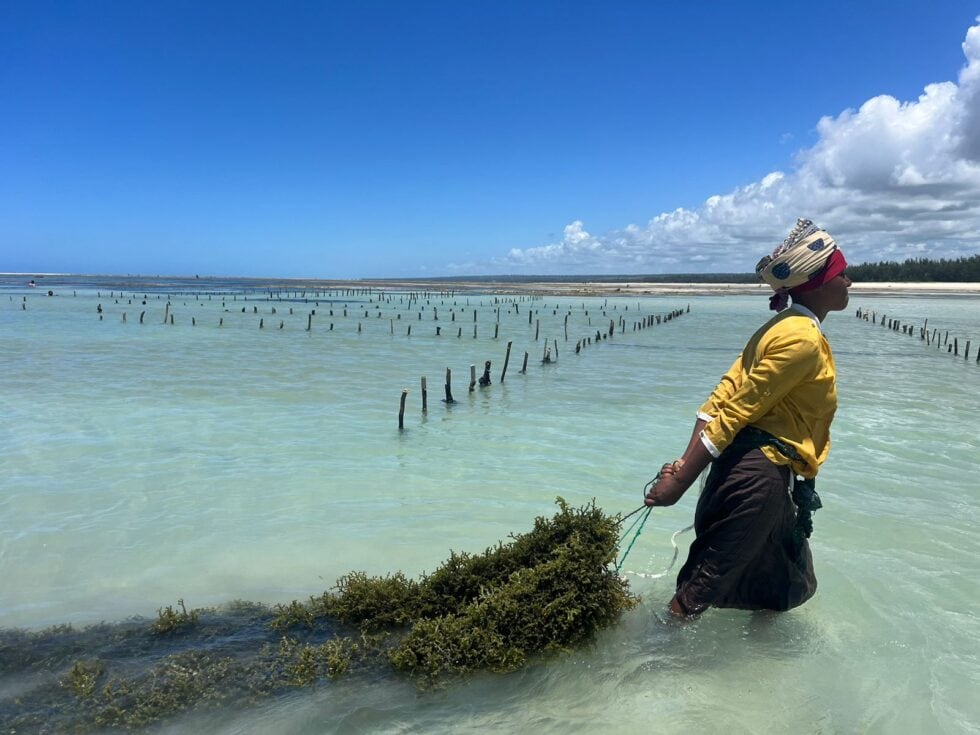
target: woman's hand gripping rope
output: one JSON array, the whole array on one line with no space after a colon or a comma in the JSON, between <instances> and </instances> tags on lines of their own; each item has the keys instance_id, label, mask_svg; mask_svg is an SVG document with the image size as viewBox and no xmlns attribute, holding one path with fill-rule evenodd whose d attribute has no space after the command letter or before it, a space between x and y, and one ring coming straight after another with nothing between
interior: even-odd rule
<instances>
[{"instance_id":1,"label":"woman's hand gripping rope","mask_svg":"<svg viewBox=\"0 0 980 735\"><path fill-rule=\"evenodd\" d=\"M678 459L671 463L664 464L657 475L644 489L644 504L649 507L660 506L670 506L674 504L682 497L688 486L678 480L677 474L684 464L684 459Z\"/></svg>"},{"instance_id":2,"label":"woman's hand gripping rope","mask_svg":"<svg viewBox=\"0 0 980 735\"><path fill-rule=\"evenodd\" d=\"M644 505L624 516L620 523L639 513L637 517L621 536L617 545L621 546L628 536L634 534L622 556L615 564L615 571L619 573L630 551L637 540L654 506L663 506L675 504L688 486L684 484L674 497L674 489L668 485L665 493L661 492L661 485L666 481L678 484L674 476L684 463L683 458L670 463L664 464L656 476L643 487ZM693 524L673 533L670 538L673 549L672 560L663 571L655 574L627 571L625 573L648 579L657 579L667 576L676 562L679 551L676 539L679 535L693 529Z\"/></svg>"}]
</instances>

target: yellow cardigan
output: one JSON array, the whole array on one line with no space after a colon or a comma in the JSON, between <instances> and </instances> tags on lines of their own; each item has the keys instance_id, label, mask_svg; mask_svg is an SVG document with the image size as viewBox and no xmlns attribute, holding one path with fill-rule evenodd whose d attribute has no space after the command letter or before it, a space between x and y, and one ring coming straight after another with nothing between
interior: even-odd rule
<instances>
[{"instance_id":1,"label":"yellow cardigan","mask_svg":"<svg viewBox=\"0 0 980 735\"><path fill-rule=\"evenodd\" d=\"M827 456L830 446L829 430L837 407L836 370L831 350L815 316L802 306L794 305L779 313L759 329L747 343L742 353L698 412L698 416L708 422L701 433L701 440L713 457L718 457L742 428L750 424L771 433L796 449L803 461L792 461L770 446L761 449L769 459L779 465L791 464L794 472L807 478L814 477Z\"/></svg>"}]
</instances>

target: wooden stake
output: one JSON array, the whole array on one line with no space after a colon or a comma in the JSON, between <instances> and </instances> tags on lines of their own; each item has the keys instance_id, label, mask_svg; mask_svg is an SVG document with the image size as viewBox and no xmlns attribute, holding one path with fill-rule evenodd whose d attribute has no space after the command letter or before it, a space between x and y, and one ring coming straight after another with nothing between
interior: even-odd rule
<instances>
[{"instance_id":1,"label":"wooden stake","mask_svg":"<svg viewBox=\"0 0 980 735\"><path fill-rule=\"evenodd\" d=\"M408 393L408 389L403 389L400 400L400 405L398 417L398 426L399 430L403 430L404 426L404 415L405 405Z\"/></svg>"},{"instance_id":2,"label":"wooden stake","mask_svg":"<svg viewBox=\"0 0 980 735\"><path fill-rule=\"evenodd\" d=\"M451 369L447 367L446 373L445 386L445 396L444 403L451 404L455 402L452 395L451 388Z\"/></svg>"},{"instance_id":3,"label":"wooden stake","mask_svg":"<svg viewBox=\"0 0 980 735\"><path fill-rule=\"evenodd\" d=\"M427 413L427 381L426 376L421 376L421 392L422 410L423 414Z\"/></svg>"},{"instance_id":4,"label":"wooden stake","mask_svg":"<svg viewBox=\"0 0 980 735\"><path fill-rule=\"evenodd\" d=\"M476 369L475 364L471 364L470 369L470 377L469 392L473 392L475 387L476 381Z\"/></svg>"},{"instance_id":5,"label":"wooden stake","mask_svg":"<svg viewBox=\"0 0 980 735\"><path fill-rule=\"evenodd\" d=\"M521 371L522 374L526 374L528 358L529 356L527 351L525 351L524 354L523 363Z\"/></svg>"},{"instance_id":6,"label":"wooden stake","mask_svg":"<svg viewBox=\"0 0 980 735\"><path fill-rule=\"evenodd\" d=\"M512 341L508 341L505 356L505 360L500 379L500 382L503 384L506 373L509 361L510 354L512 345Z\"/></svg>"}]
</instances>

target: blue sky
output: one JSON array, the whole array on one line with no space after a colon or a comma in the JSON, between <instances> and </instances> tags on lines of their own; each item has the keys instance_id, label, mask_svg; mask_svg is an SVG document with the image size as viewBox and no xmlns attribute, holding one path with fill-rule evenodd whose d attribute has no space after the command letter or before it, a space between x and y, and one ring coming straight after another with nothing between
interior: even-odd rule
<instances>
[{"instance_id":1,"label":"blue sky","mask_svg":"<svg viewBox=\"0 0 980 735\"><path fill-rule=\"evenodd\" d=\"M963 2L398 2L8 2L0 3L0 271L284 276L342 278L514 273L638 273L748 271L803 215L835 234L852 262L920 256L949 257L980 252L980 38L979 7Z\"/></svg>"}]
</instances>

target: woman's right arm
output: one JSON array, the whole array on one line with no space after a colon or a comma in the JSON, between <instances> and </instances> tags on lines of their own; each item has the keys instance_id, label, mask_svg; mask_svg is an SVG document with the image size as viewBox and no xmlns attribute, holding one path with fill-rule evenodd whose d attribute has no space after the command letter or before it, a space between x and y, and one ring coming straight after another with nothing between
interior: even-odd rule
<instances>
[{"instance_id":1,"label":"woman's right arm","mask_svg":"<svg viewBox=\"0 0 980 735\"><path fill-rule=\"evenodd\" d=\"M645 496L645 504L661 506L672 505L677 502L713 459L699 436L708 420L698 417L688 445L681 458L672 463L666 464L660 469L660 479Z\"/></svg>"}]
</instances>

